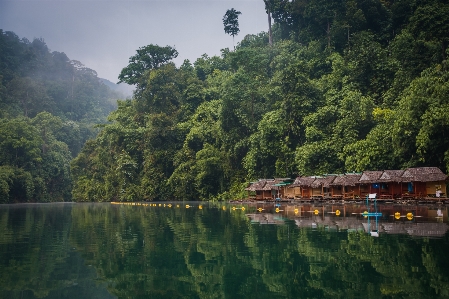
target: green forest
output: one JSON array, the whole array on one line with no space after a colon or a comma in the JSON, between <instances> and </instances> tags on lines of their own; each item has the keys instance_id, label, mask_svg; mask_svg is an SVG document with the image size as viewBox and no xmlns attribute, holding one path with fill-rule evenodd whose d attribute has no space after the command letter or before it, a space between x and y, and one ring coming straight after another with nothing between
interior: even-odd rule
<instances>
[{"instance_id":1,"label":"green forest","mask_svg":"<svg viewBox=\"0 0 449 299\"><path fill-rule=\"evenodd\" d=\"M0 143L2 154L0 164L0 202L65 200L86 201L195 200L221 200L244 197L248 182L260 178L289 177L425 166L436 166L445 172L449 171L449 35L449 4L442 0L264 0L268 19L274 22L267 32L246 36L232 49L223 49L220 57L204 55L193 62L186 60L178 68L172 61L179 54L174 47L150 44L137 49L118 77L118 81L135 86L134 98L119 101L116 110L111 102L111 92L97 82L95 72L69 60L63 53L50 53L42 40L27 41L7 32L1 32ZM239 30L226 28L222 34L237 35ZM96 122L99 135L91 126ZM106 122L101 118L111 111Z\"/></svg>"},{"instance_id":2,"label":"green forest","mask_svg":"<svg viewBox=\"0 0 449 299\"><path fill-rule=\"evenodd\" d=\"M43 39L35 39L31 42L24 38L20 38L12 32L0 30L0 203L67 201L71 201L72 181L70 173L70 162L81 150L86 140L94 138L100 130L95 126L105 122L109 113L117 108L117 100L121 96L101 83L95 71L85 67L81 62L69 59L63 52L50 51Z\"/></svg>"}]
</instances>

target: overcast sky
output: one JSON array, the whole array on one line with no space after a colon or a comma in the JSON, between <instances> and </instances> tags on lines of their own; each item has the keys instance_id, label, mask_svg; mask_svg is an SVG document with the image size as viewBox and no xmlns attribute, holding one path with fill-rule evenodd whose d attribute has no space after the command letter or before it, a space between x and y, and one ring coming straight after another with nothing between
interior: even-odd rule
<instances>
[{"instance_id":1,"label":"overcast sky","mask_svg":"<svg viewBox=\"0 0 449 299\"><path fill-rule=\"evenodd\" d=\"M242 0L238 1L224 0L57 0L0 0L0 29L15 32L20 38L25 37L31 41L35 38L43 38L51 51L65 52L71 60L78 60L88 67L96 71L100 77L116 82L121 69L127 65L129 57L135 54L139 47L151 44L174 46L180 54L175 61L178 66L188 58L192 63L204 53L210 56L220 55L220 50L227 47L233 49L232 37L224 32L222 19L227 9L234 8L243 13L239 16L240 32L235 39L236 44L247 34L256 34L267 30L267 17L265 13L263 0Z\"/></svg>"}]
</instances>

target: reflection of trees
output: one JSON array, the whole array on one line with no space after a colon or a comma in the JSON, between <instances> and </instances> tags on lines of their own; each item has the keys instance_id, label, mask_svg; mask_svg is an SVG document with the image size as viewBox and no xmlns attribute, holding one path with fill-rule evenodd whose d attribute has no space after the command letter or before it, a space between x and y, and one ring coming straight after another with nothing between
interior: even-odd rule
<instances>
[{"instance_id":1,"label":"reflection of trees","mask_svg":"<svg viewBox=\"0 0 449 299\"><path fill-rule=\"evenodd\" d=\"M348 289L356 297L363 293L366 298L379 298L383 296L399 296L421 298L428 298L444 289L441 282L447 279L447 275L442 275L442 272L435 273L436 267L429 271L424 270L426 262L425 257L431 256L432 260L437 258L438 254L432 255L423 254L423 249L429 246L424 244L435 240L412 239L395 236L385 236L381 239L370 238L367 234L358 232L341 234L331 234L303 229L306 237L298 240L298 249L300 253L306 255L309 261L311 278L310 285L323 290L326 297L334 296L341 297L348 294ZM440 282L438 288L431 281L436 276ZM332 244L339 244L339 248L328 248ZM340 241L333 239L338 236L343 237ZM323 240L324 236L328 240Z\"/></svg>"},{"instance_id":2,"label":"reflection of trees","mask_svg":"<svg viewBox=\"0 0 449 299\"><path fill-rule=\"evenodd\" d=\"M62 274L59 267L67 257L69 245L68 238L70 222L66 220L70 214L70 208L60 205L51 209L51 214L44 206L34 206L26 209L18 207L2 208L0 212L0 228L1 232L0 239L0 290L7 291L24 290L31 291L38 298L47 296L50 291L61 287L62 284L75 280L76 277L60 276L59 281L53 278ZM4 295L0 291L0 296Z\"/></svg>"},{"instance_id":3,"label":"reflection of trees","mask_svg":"<svg viewBox=\"0 0 449 299\"><path fill-rule=\"evenodd\" d=\"M242 211L225 211L213 208L158 208L101 204L78 204L70 207L61 205L51 209L33 208L13 211L13 208L0 210L0 228L5 233L0 236L0 249L1 261L0 268L2 275L0 279L0 296L18 295L17 290L25 290L30 298L40 297L57 298L56 293L84 280L92 282L93 274L88 274L86 265L93 265L90 269L98 275L97 283L105 284L110 292L119 298L236 298L356 298L404 297L425 298L443 296L448 292L448 261L446 256L448 240L411 238L403 235L384 235L380 238L373 238L364 232L328 231L323 226L316 229L300 228L289 222L284 225L266 225L252 224ZM88 285L84 289L94 290L96 285ZM77 258L79 252L84 260ZM10 254L13 246L15 254Z\"/></svg>"}]
</instances>

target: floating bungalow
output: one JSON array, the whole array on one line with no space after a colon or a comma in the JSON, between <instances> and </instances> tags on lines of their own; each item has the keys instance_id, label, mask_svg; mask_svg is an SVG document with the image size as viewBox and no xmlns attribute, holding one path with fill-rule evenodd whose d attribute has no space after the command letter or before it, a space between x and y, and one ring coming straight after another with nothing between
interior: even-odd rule
<instances>
[{"instance_id":1,"label":"floating bungalow","mask_svg":"<svg viewBox=\"0 0 449 299\"><path fill-rule=\"evenodd\" d=\"M384 186L384 192L380 194L379 198L384 199L394 199L401 198L402 193L402 176L405 170L384 170L380 178L379 177L378 182Z\"/></svg>"},{"instance_id":2,"label":"floating bungalow","mask_svg":"<svg viewBox=\"0 0 449 299\"><path fill-rule=\"evenodd\" d=\"M322 177L318 177L310 184L312 196L313 198L326 199L331 198L332 196L330 183L331 185L337 176L333 175L329 175Z\"/></svg>"},{"instance_id":3,"label":"floating bungalow","mask_svg":"<svg viewBox=\"0 0 449 299\"><path fill-rule=\"evenodd\" d=\"M449 177L436 167L417 167L403 170L365 171L361 173L349 173L338 175L312 176L298 177L294 180L288 178L268 179L261 179L253 183L246 189L249 193L249 198L257 200L261 200L281 198L310 200L311 199L351 199L364 198L369 194L376 193L378 199L390 200L399 199L419 199L446 198L447 194L446 185Z\"/></svg>"},{"instance_id":4,"label":"floating bungalow","mask_svg":"<svg viewBox=\"0 0 449 299\"><path fill-rule=\"evenodd\" d=\"M248 193L250 199L261 200L266 200L278 198L283 198L286 191L286 187L291 184L293 180L286 178L277 178L275 179L260 179L257 181L250 184L250 186L245 189Z\"/></svg>"},{"instance_id":5,"label":"floating bungalow","mask_svg":"<svg viewBox=\"0 0 449 299\"><path fill-rule=\"evenodd\" d=\"M297 177L293 183L288 187L293 190L294 198L297 199L311 199L312 197L312 189L311 184L315 181L316 177L314 176L311 176L307 177Z\"/></svg>"},{"instance_id":6,"label":"floating bungalow","mask_svg":"<svg viewBox=\"0 0 449 299\"><path fill-rule=\"evenodd\" d=\"M435 167L422 167L418 168L409 168L405 170L401 177L402 178L403 186L406 186L406 190L403 189L401 190L406 191L402 194L402 198L406 197L409 198L440 197L446 195L446 186L447 176L439 168Z\"/></svg>"},{"instance_id":7,"label":"floating bungalow","mask_svg":"<svg viewBox=\"0 0 449 299\"><path fill-rule=\"evenodd\" d=\"M333 199L351 199L349 198L355 199L356 197L360 197L358 184L360 179L362 175L357 173L347 173L349 174L339 175L335 178L333 182L329 184L331 188L331 194Z\"/></svg>"},{"instance_id":8,"label":"floating bungalow","mask_svg":"<svg viewBox=\"0 0 449 299\"><path fill-rule=\"evenodd\" d=\"M244 190L247 190L248 192L248 197L251 199L260 200L264 200L264 187L267 181L266 179L261 179L255 182L252 182L250 186L249 187ZM255 195L251 196L251 191L254 195L255 192Z\"/></svg>"},{"instance_id":9,"label":"floating bungalow","mask_svg":"<svg viewBox=\"0 0 449 299\"><path fill-rule=\"evenodd\" d=\"M362 175L359 180L359 196L363 198L365 198L367 194L370 194L375 193L380 194L383 185L379 183L379 180L383 173L383 171L366 171L362 173Z\"/></svg>"}]
</instances>

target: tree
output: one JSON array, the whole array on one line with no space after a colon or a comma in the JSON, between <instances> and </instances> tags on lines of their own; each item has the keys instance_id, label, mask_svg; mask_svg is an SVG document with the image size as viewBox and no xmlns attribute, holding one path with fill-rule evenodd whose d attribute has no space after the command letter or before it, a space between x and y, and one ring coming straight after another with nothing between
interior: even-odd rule
<instances>
[{"instance_id":1,"label":"tree","mask_svg":"<svg viewBox=\"0 0 449 299\"><path fill-rule=\"evenodd\" d=\"M129 65L123 69L118 77L120 83L124 82L130 85L140 85L142 84L141 80L146 71L153 69L156 69L178 56L178 52L170 46L162 47L156 45L151 44L144 47L140 47L137 51L137 54L129 58Z\"/></svg>"},{"instance_id":2,"label":"tree","mask_svg":"<svg viewBox=\"0 0 449 299\"><path fill-rule=\"evenodd\" d=\"M236 11L234 8L230 8L232 9L227 10L223 18L224 29L225 33L230 34L233 38L233 46L234 44L234 36L238 34L240 30L239 28L238 17L241 13L240 11ZM235 47L234 45L234 49L235 51Z\"/></svg>"}]
</instances>

